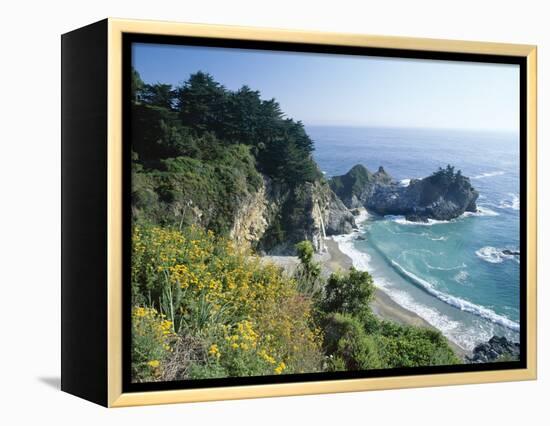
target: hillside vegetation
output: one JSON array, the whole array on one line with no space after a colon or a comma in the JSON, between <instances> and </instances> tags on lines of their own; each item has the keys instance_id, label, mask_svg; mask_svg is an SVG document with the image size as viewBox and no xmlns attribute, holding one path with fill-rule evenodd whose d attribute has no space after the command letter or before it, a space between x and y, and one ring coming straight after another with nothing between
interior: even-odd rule
<instances>
[{"instance_id":1,"label":"hillside vegetation","mask_svg":"<svg viewBox=\"0 0 550 426\"><path fill-rule=\"evenodd\" d=\"M196 224L222 235L228 235L236 219L237 209L243 202L267 183L278 209L257 245L268 249L292 237L293 232L307 226L300 222L308 203L305 185L321 180L321 174L312 158L313 144L301 123L285 117L275 100L262 100L259 93L245 86L236 91L229 91L215 81L210 75L200 72L194 74L182 85L175 88L165 84L148 85L143 83L135 71L132 85L134 89L132 116L132 146L134 163L132 181L134 218L164 225L182 226Z\"/></svg>"},{"instance_id":2,"label":"hillside vegetation","mask_svg":"<svg viewBox=\"0 0 550 426\"><path fill-rule=\"evenodd\" d=\"M375 288L370 274L352 269L323 279L320 266L313 261L314 248L308 238L312 220L312 203L328 202L333 198L312 157L313 144L301 123L285 117L275 100L262 100L258 92L245 87L237 91L228 91L207 74L198 72L178 88L165 84L147 85L134 72L132 124L133 157L132 174L132 379L139 382L389 368L452 364L459 362L441 334L437 331L394 324L376 318L370 307ZM239 244L231 236L241 208L262 191L269 193L274 204L279 203L255 246ZM274 265L263 262L257 253L286 241L299 256L301 264L291 277Z\"/></svg>"}]
</instances>

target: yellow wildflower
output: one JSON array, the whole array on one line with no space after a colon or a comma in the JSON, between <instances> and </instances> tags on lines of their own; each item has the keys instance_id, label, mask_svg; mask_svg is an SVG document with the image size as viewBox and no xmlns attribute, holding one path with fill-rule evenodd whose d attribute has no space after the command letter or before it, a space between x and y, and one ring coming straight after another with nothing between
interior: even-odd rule
<instances>
[{"instance_id":1,"label":"yellow wildflower","mask_svg":"<svg viewBox=\"0 0 550 426\"><path fill-rule=\"evenodd\" d=\"M218 344L212 344L208 352L211 356L218 358L221 356L219 349L217 345Z\"/></svg>"},{"instance_id":2,"label":"yellow wildflower","mask_svg":"<svg viewBox=\"0 0 550 426\"><path fill-rule=\"evenodd\" d=\"M286 365L285 363L281 361L279 365L274 369L275 374L280 374L286 369Z\"/></svg>"}]
</instances>

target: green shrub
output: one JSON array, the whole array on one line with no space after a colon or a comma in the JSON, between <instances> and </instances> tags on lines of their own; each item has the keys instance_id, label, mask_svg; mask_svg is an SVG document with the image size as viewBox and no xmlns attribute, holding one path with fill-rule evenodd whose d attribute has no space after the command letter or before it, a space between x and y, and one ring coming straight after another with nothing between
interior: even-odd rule
<instances>
[{"instance_id":1,"label":"green shrub","mask_svg":"<svg viewBox=\"0 0 550 426\"><path fill-rule=\"evenodd\" d=\"M233 145L220 149L215 160L209 161L188 157L167 158L160 161L159 169L147 170L140 170L136 167L132 177L133 214L136 219L164 225L175 225L180 227L196 223L206 229L211 229L221 235L227 235L231 228L238 208L246 197L259 190L263 183L262 178L255 168L254 160L249 151L249 147L242 145Z\"/></svg>"},{"instance_id":2,"label":"green shrub","mask_svg":"<svg viewBox=\"0 0 550 426\"><path fill-rule=\"evenodd\" d=\"M376 337L383 363L387 368L406 367L441 365L451 365L460 363L460 361L449 346L444 336L438 331L433 329L418 327L400 325L392 322L382 321L380 325L380 330Z\"/></svg>"},{"instance_id":3,"label":"green shrub","mask_svg":"<svg viewBox=\"0 0 550 426\"><path fill-rule=\"evenodd\" d=\"M298 257L300 260L300 264L296 270L294 275L298 284L298 288L302 294L307 294L311 296L316 295L321 289L322 284L320 279L321 277L321 265L313 260L314 250L313 246L310 241L305 240L295 245Z\"/></svg>"},{"instance_id":4,"label":"green shrub","mask_svg":"<svg viewBox=\"0 0 550 426\"><path fill-rule=\"evenodd\" d=\"M352 267L347 274L331 274L325 287L325 295L320 305L322 311L329 313L345 313L354 316L359 316L364 314L369 308L369 304L374 297L375 289L372 278L368 272L359 271Z\"/></svg>"},{"instance_id":5,"label":"green shrub","mask_svg":"<svg viewBox=\"0 0 550 426\"><path fill-rule=\"evenodd\" d=\"M365 370L379 368L382 366L378 352L376 342L373 337L367 334L361 321L347 314L336 313L330 315L326 318L324 332L324 348L326 353L330 359L335 359L330 368L334 369L355 370Z\"/></svg>"}]
</instances>

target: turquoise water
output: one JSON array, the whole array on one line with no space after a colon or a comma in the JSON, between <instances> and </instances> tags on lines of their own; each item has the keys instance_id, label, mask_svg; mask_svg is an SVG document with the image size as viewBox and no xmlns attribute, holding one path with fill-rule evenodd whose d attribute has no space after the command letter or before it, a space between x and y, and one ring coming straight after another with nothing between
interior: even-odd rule
<instances>
[{"instance_id":1,"label":"turquoise water","mask_svg":"<svg viewBox=\"0 0 550 426\"><path fill-rule=\"evenodd\" d=\"M381 165L396 179L407 185L407 179L425 177L440 167L450 164L461 170L481 195L478 201L479 213L467 214L449 222L432 221L427 224L411 223L401 217L369 215L361 224L360 231L367 240L356 240L354 235L336 237L342 250L352 257L356 266L372 272L376 284L385 289L396 302L417 313L442 331L446 336L465 349L470 349L495 334L504 335L517 341L519 337L519 257L502 255L502 249L519 250L519 150L518 135L502 133L376 128L308 127L308 132L316 144L315 159L327 176L344 174L355 164L362 164L374 171Z\"/></svg>"}]
</instances>

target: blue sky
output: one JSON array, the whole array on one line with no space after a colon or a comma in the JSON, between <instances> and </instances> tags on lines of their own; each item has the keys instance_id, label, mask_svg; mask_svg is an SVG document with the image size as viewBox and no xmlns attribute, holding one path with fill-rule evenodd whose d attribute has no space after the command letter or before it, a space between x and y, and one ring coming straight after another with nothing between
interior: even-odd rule
<instances>
[{"instance_id":1,"label":"blue sky","mask_svg":"<svg viewBox=\"0 0 550 426\"><path fill-rule=\"evenodd\" d=\"M486 64L425 60L397 59L335 55L167 45L135 44L133 48L133 64L145 82L179 84L186 80L190 74L200 70L210 73L219 82L233 91L245 84L260 92L263 99L276 98L287 115L308 125L334 125L445 128L469 130L519 131L519 67L515 65Z\"/></svg>"}]
</instances>

